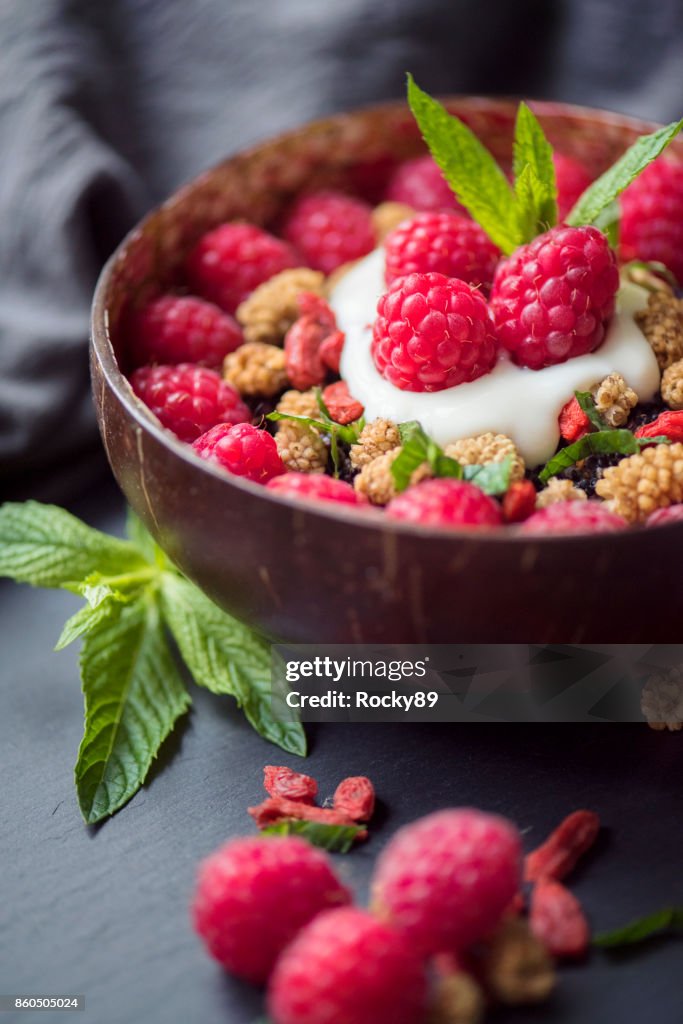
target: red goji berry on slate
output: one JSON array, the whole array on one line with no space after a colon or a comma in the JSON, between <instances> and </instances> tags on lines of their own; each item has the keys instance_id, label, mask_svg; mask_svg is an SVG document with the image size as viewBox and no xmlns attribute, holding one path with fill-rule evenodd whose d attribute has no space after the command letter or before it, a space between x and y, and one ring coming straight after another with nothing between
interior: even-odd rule
<instances>
[{"instance_id":1,"label":"red goji berry on slate","mask_svg":"<svg viewBox=\"0 0 683 1024\"><path fill-rule=\"evenodd\" d=\"M589 810L578 810L569 815L551 834L545 842L526 856L524 873L526 882L534 882L545 878L562 880L570 873L580 858L594 843L600 828L600 821L598 815Z\"/></svg>"},{"instance_id":2,"label":"red goji berry on slate","mask_svg":"<svg viewBox=\"0 0 683 1024\"><path fill-rule=\"evenodd\" d=\"M316 780L304 774L300 774L285 766L275 766L269 765L264 767L264 788L271 797L280 797L313 805L318 789Z\"/></svg>"},{"instance_id":3,"label":"red goji berry on slate","mask_svg":"<svg viewBox=\"0 0 683 1024\"><path fill-rule=\"evenodd\" d=\"M334 810L344 814L356 822L365 822L370 820L374 811L375 803L375 793L373 785L367 777L360 776L345 778L338 786L334 794L333 803Z\"/></svg>"}]
</instances>

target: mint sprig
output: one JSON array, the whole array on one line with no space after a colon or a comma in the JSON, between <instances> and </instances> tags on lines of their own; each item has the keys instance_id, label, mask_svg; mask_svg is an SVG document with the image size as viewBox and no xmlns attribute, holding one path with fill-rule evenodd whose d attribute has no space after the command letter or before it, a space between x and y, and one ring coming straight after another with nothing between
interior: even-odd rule
<instances>
[{"instance_id":1,"label":"mint sprig","mask_svg":"<svg viewBox=\"0 0 683 1024\"><path fill-rule=\"evenodd\" d=\"M548 461L539 475L540 482L544 484L567 468L592 455L613 454L630 455L635 454L645 446L662 443L670 443L670 439L664 436L649 438L636 438L628 429L612 429L610 430L599 430L588 434L559 451Z\"/></svg>"},{"instance_id":2,"label":"mint sprig","mask_svg":"<svg viewBox=\"0 0 683 1024\"><path fill-rule=\"evenodd\" d=\"M529 239L555 225L558 218L557 187L552 148L539 122L527 104L520 102L517 114L513 146L513 165L518 214L521 219L520 230L525 239Z\"/></svg>"},{"instance_id":3,"label":"mint sprig","mask_svg":"<svg viewBox=\"0 0 683 1024\"><path fill-rule=\"evenodd\" d=\"M613 165L591 184L579 198L566 219L567 223L574 226L594 223L602 213L646 167L659 156L683 127L683 118L670 124L650 134L639 137Z\"/></svg>"},{"instance_id":4,"label":"mint sprig","mask_svg":"<svg viewBox=\"0 0 683 1024\"><path fill-rule=\"evenodd\" d=\"M85 706L85 726L75 771L78 800L86 823L100 821L124 805L144 782L161 745L192 703L168 640L170 631L197 685L234 697L257 732L289 752L303 756L306 751L305 735L299 721L278 722L271 707L269 646L241 623L224 613L178 572L134 515L128 519L129 540L120 540L90 528L62 508L31 502L0 505L0 575L25 583L68 590L85 598L85 605L68 620L56 644L59 650L83 636L80 664Z\"/></svg>"},{"instance_id":5,"label":"mint sprig","mask_svg":"<svg viewBox=\"0 0 683 1024\"><path fill-rule=\"evenodd\" d=\"M683 932L683 906L665 908L632 921L626 925L616 929L597 934L593 939L593 945L608 950L614 950L634 945L653 937L667 933L678 933Z\"/></svg>"},{"instance_id":6,"label":"mint sprig","mask_svg":"<svg viewBox=\"0 0 683 1024\"><path fill-rule=\"evenodd\" d=\"M396 491L400 493L409 486L413 472L425 462L429 465L432 477L462 479L473 483L485 493L491 495L500 495L505 493L509 487L513 460L509 456L498 462L481 465L462 465L456 460L446 455L441 447L426 434L418 421L408 421L399 425L399 433L402 445L400 453L390 465Z\"/></svg>"},{"instance_id":7,"label":"mint sprig","mask_svg":"<svg viewBox=\"0 0 683 1024\"><path fill-rule=\"evenodd\" d=\"M350 851L360 834L365 832L364 827L352 825L331 825L323 823L289 819L277 823L262 830L262 835L281 836L287 836L294 835L302 837L312 844L330 852L346 853Z\"/></svg>"}]
</instances>

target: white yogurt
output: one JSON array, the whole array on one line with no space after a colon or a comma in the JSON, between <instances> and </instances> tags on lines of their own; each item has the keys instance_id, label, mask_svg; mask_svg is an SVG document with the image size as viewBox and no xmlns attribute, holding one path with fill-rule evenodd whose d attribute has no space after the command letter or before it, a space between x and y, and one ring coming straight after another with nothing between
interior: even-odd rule
<instances>
[{"instance_id":1,"label":"white yogurt","mask_svg":"<svg viewBox=\"0 0 683 1024\"><path fill-rule=\"evenodd\" d=\"M617 299L617 310L602 345L596 352L536 371L517 366L502 355L492 372L476 380L436 392L413 392L399 389L379 375L370 354L371 325L375 317L378 297L387 289L384 280L384 249L378 249L362 260L341 279L330 299L340 328L346 335L340 369L352 395L363 403L367 420L382 416L400 422L417 419L427 433L442 446L459 439L490 431L512 437L530 467L545 463L555 452L559 439L558 414L575 390L586 391L611 373L619 372L643 401L651 400L660 386L659 366L650 346L634 320L634 313L647 305L648 292L630 282L621 286Z\"/></svg>"}]
</instances>

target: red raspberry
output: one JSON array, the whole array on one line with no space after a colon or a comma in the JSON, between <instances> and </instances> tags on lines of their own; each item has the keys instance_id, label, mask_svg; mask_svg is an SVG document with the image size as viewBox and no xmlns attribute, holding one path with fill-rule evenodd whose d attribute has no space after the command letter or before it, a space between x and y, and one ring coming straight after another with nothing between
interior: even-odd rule
<instances>
[{"instance_id":1,"label":"red raspberry","mask_svg":"<svg viewBox=\"0 0 683 1024\"><path fill-rule=\"evenodd\" d=\"M283 496L298 498L307 501L311 499L355 505L361 503L353 487L346 482L324 475L293 472L288 472L284 475L276 477L268 483L268 488L274 492Z\"/></svg>"},{"instance_id":2,"label":"red raspberry","mask_svg":"<svg viewBox=\"0 0 683 1024\"><path fill-rule=\"evenodd\" d=\"M131 377L131 384L135 393L151 410L166 428L172 431L183 441L191 442L216 424L245 424L251 417L250 411L234 388L222 380L217 373L209 369L188 364L173 366L143 367L135 371Z\"/></svg>"},{"instance_id":3,"label":"red raspberry","mask_svg":"<svg viewBox=\"0 0 683 1024\"><path fill-rule=\"evenodd\" d=\"M581 408L575 395L570 400L563 406L558 419L560 433L563 439L571 443L578 440L591 430L591 422L588 416Z\"/></svg>"},{"instance_id":4,"label":"red raspberry","mask_svg":"<svg viewBox=\"0 0 683 1024\"><path fill-rule=\"evenodd\" d=\"M484 937L498 922L512 901L520 886L521 848L518 832L507 819L465 807L437 812L399 830L379 858L372 886L373 902L378 911L406 934L413 945L425 955L462 950Z\"/></svg>"},{"instance_id":5,"label":"red raspberry","mask_svg":"<svg viewBox=\"0 0 683 1024\"><path fill-rule=\"evenodd\" d=\"M370 206L361 200L333 191L321 191L301 198L295 203L284 224L283 235L303 256L307 266L328 274L344 263L355 260L369 253L375 246L375 235L372 223Z\"/></svg>"},{"instance_id":6,"label":"red raspberry","mask_svg":"<svg viewBox=\"0 0 683 1024\"><path fill-rule=\"evenodd\" d=\"M280 457L274 438L264 430L247 423L241 423L235 426L223 423L214 427L198 438L193 444L194 451L202 458L219 465L233 474L264 484L275 477L286 472L286 468Z\"/></svg>"},{"instance_id":7,"label":"red raspberry","mask_svg":"<svg viewBox=\"0 0 683 1024\"><path fill-rule=\"evenodd\" d=\"M592 177L588 170L580 161L558 152L554 152L553 156L558 192L558 200L559 220L563 221L578 199L593 181Z\"/></svg>"},{"instance_id":8,"label":"red raspberry","mask_svg":"<svg viewBox=\"0 0 683 1024\"><path fill-rule=\"evenodd\" d=\"M647 167L621 195L620 254L622 261L637 259L663 262L679 281L683 283L683 164L667 159L660 158Z\"/></svg>"},{"instance_id":9,"label":"red raspberry","mask_svg":"<svg viewBox=\"0 0 683 1024\"><path fill-rule=\"evenodd\" d=\"M391 518L427 526L436 526L458 528L484 528L498 526L503 522L500 505L473 484L455 479L444 478L426 481L408 489L389 502L385 513Z\"/></svg>"},{"instance_id":10,"label":"red raspberry","mask_svg":"<svg viewBox=\"0 0 683 1024\"><path fill-rule=\"evenodd\" d=\"M411 391L437 391L476 379L492 369L497 353L492 321L485 301L481 294L465 282L436 273L414 274L396 280L379 300L376 319L373 325L372 354L377 370L396 387Z\"/></svg>"},{"instance_id":11,"label":"red raspberry","mask_svg":"<svg viewBox=\"0 0 683 1024\"><path fill-rule=\"evenodd\" d=\"M551 229L520 248L498 266L491 294L491 306L500 343L509 350L517 363L535 369L563 362L570 358L591 352L601 344L613 312L619 277L615 257L604 234L593 226L571 227L560 226Z\"/></svg>"},{"instance_id":12,"label":"red raspberry","mask_svg":"<svg viewBox=\"0 0 683 1024\"><path fill-rule=\"evenodd\" d=\"M521 533L537 535L609 533L626 528L627 524L621 517L609 511L601 504L595 501L579 502L573 500L550 505L536 512L521 525Z\"/></svg>"},{"instance_id":13,"label":"red raspberry","mask_svg":"<svg viewBox=\"0 0 683 1024\"><path fill-rule=\"evenodd\" d=\"M222 224L203 236L188 256L186 267L189 282L196 292L228 312L233 314L237 307L256 287L283 270L300 265L293 249L286 243L254 225L240 222Z\"/></svg>"},{"instance_id":14,"label":"red raspberry","mask_svg":"<svg viewBox=\"0 0 683 1024\"><path fill-rule=\"evenodd\" d=\"M661 526L676 522L683 522L683 504L678 504L658 509L650 515L646 521L645 526L650 527Z\"/></svg>"},{"instance_id":15,"label":"red raspberry","mask_svg":"<svg viewBox=\"0 0 683 1024\"><path fill-rule=\"evenodd\" d=\"M345 908L320 915L297 938L278 961L269 985L268 1010L274 1024L379 1024L419 1024L423 1019L426 991L425 973L419 957L400 933L363 910Z\"/></svg>"},{"instance_id":16,"label":"red raspberry","mask_svg":"<svg viewBox=\"0 0 683 1024\"><path fill-rule=\"evenodd\" d=\"M468 217L467 211L457 202L454 194L445 180L441 171L431 155L427 154L404 162L396 169L387 188L386 199L406 204L418 211L456 211Z\"/></svg>"},{"instance_id":17,"label":"red raspberry","mask_svg":"<svg viewBox=\"0 0 683 1024\"><path fill-rule=\"evenodd\" d=\"M228 842L201 863L191 911L195 928L213 957L232 973L246 980L259 984L267 981L277 958L302 928L321 912L351 902L350 893L337 878L326 855L298 837L265 837L257 836Z\"/></svg>"},{"instance_id":18,"label":"red raspberry","mask_svg":"<svg viewBox=\"0 0 683 1024\"><path fill-rule=\"evenodd\" d=\"M163 295L132 314L130 324L134 358L137 364L151 363L172 364L187 362L212 367L220 367L225 356L243 343L242 333L235 319L213 304L191 296Z\"/></svg>"},{"instance_id":19,"label":"red raspberry","mask_svg":"<svg viewBox=\"0 0 683 1024\"><path fill-rule=\"evenodd\" d=\"M398 226L386 239L386 280L389 285L398 277L409 274L437 272L448 277L461 279L475 286L490 287L500 252L480 226L473 221L454 213L444 212L421 213Z\"/></svg>"}]
</instances>

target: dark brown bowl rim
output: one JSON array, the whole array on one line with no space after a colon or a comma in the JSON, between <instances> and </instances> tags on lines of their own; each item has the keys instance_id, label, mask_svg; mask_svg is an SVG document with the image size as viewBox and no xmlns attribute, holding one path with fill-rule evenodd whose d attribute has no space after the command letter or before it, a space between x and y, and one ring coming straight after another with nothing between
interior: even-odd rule
<instances>
[{"instance_id":1,"label":"dark brown bowl rim","mask_svg":"<svg viewBox=\"0 0 683 1024\"><path fill-rule=\"evenodd\" d=\"M90 341L108 385L138 424L172 453L197 470L209 473L225 487L238 489L278 506L283 505L333 521L340 521L400 536L405 534L444 541L472 540L499 543L569 544L613 542L626 544L634 532L642 530L643 526L599 534L525 534L514 526L486 529L460 529L426 526L390 519L377 509L326 501L304 503L299 499L275 493L263 485L230 474L195 454L190 445L181 441L161 424L151 411L135 394L128 380L119 367L110 337L105 297L114 266L122 259L129 244L159 210L171 208L204 179L239 156L249 156L267 142L293 140L300 134L343 120L363 111L395 113L406 108L404 101L368 105L307 122L274 137L270 136L215 163L178 188L171 196L153 208L124 237L103 267L96 284L91 308ZM600 118L640 131L657 129L658 123L607 110L554 101L528 100L535 111L581 117ZM449 95L440 99L447 104L465 103L471 107L503 107L514 113L518 101L507 97ZM683 531L683 523L670 523L656 530Z\"/></svg>"}]
</instances>

